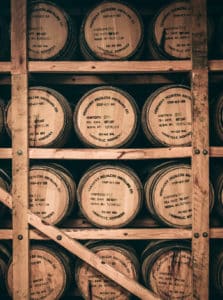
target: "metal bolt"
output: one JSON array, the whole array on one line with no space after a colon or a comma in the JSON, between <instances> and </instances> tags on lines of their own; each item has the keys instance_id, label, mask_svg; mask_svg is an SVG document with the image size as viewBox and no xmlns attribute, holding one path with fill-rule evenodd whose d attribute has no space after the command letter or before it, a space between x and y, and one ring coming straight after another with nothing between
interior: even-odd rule
<instances>
[{"instance_id":1,"label":"metal bolt","mask_svg":"<svg viewBox=\"0 0 223 300\"><path fill-rule=\"evenodd\" d=\"M195 149L194 153L197 155L200 154L200 150L199 149Z\"/></svg>"},{"instance_id":2,"label":"metal bolt","mask_svg":"<svg viewBox=\"0 0 223 300\"><path fill-rule=\"evenodd\" d=\"M60 235L58 235L57 238L57 240L62 240L62 236Z\"/></svg>"},{"instance_id":3,"label":"metal bolt","mask_svg":"<svg viewBox=\"0 0 223 300\"><path fill-rule=\"evenodd\" d=\"M20 148L17 152L17 155L22 155L23 153L23 152Z\"/></svg>"},{"instance_id":4,"label":"metal bolt","mask_svg":"<svg viewBox=\"0 0 223 300\"><path fill-rule=\"evenodd\" d=\"M21 235L18 235L18 240L22 240L23 239L23 235L19 234Z\"/></svg>"},{"instance_id":5,"label":"metal bolt","mask_svg":"<svg viewBox=\"0 0 223 300\"><path fill-rule=\"evenodd\" d=\"M204 232L203 235L204 238L207 238L208 237L208 233L206 232Z\"/></svg>"},{"instance_id":6,"label":"metal bolt","mask_svg":"<svg viewBox=\"0 0 223 300\"><path fill-rule=\"evenodd\" d=\"M200 234L199 236L199 233L194 233L194 238L199 238Z\"/></svg>"},{"instance_id":7,"label":"metal bolt","mask_svg":"<svg viewBox=\"0 0 223 300\"><path fill-rule=\"evenodd\" d=\"M205 155L209 154L208 153L208 152L205 148L203 151L204 156Z\"/></svg>"}]
</instances>

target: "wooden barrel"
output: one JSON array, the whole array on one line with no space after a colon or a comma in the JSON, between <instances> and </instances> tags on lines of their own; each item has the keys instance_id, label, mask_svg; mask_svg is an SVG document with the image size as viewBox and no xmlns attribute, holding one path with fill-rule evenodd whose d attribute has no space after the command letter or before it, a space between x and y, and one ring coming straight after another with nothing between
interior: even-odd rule
<instances>
[{"instance_id":1,"label":"wooden barrel","mask_svg":"<svg viewBox=\"0 0 223 300\"><path fill-rule=\"evenodd\" d=\"M143 46L143 24L140 16L135 9L128 5L119 1L104 1L90 10L82 23L80 37L80 44L81 50L85 58L91 60L97 59L100 60L122 60L135 59L139 56Z\"/></svg>"},{"instance_id":2,"label":"wooden barrel","mask_svg":"<svg viewBox=\"0 0 223 300\"><path fill-rule=\"evenodd\" d=\"M87 264L81 261L82 260L77 260L75 270L75 276L77 285L80 291L83 298L87 300L89 299L94 300L98 299L103 300L113 299L118 300L127 300L131 298L130 294L125 290L102 275ZM134 250L126 245L115 242L99 242L97 243L92 243L88 244L88 247L101 258L102 258L105 263L110 265L123 274L134 280L138 280L139 268L139 263L136 257Z\"/></svg>"},{"instance_id":3,"label":"wooden barrel","mask_svg":"<svg viewBox=\"0 0 223 300\"><path fill-rule=\"evenodd\" d=\"M49 1L41 0L43 1L32 1L29 8L28 21L28 55L30 59L35 60L43 60L66 59L70 59L73 55L76 50L77 46L77 30L70 16L60 7L56 4Z\"/></svg>"},{"instance_id":4,"label":"wooden barrel","mask_svg":"<svg viewBox=\"0 0 223 300\"><path fill-rule=\"evenodd\" d=\"M180 228L188 228L192 226L192 172L191 167L189 164L170 161L171 162L164 163L157 166L151 171L144 185L145 197L146 205L148 210L156 220L165 225ZM212 210L214 203L214 192L212 184L210 184L210 210Z\"/></svg>"},{"instance_id":5,"label":"wooden barrel","mask_svg":"<svg viewBox=\"0 0 223 300\"><path fill-rule=\"evenodd\" d=\"M191 248L189 242L183 241L164 241L151 242L142 253L142 273L143 279L147 287L150 289L163 300L192 300L192 259Z\"/></svg>"},{"instance_id":6,"label":"wooden barrel","mask_svg":"<svg viewBox=\"0 0 223 300\"><path fill-rule=\"evenodd\" d=\"M4 128L4 104L3 100L0 99L0 137L2 133ZM1 143L2 145L2 142Z\"/></svg>"},{"instance_id":7,"label":"wooden barrel","mask_svg":"<svg viewBox=\"0 0 223 300\"><path fill-rule=\"evenodd\" d=\"M76 193L76 185L73 179L71 174L61 166L54 164L50 164L46 165L35 165L30 168L29 177L30 186L29 197L29 204L30 210L41 218L46 222L53 225L60 223L70 214L74 206Z\"/></svg>"},{"instance_id":8,"label":"wooden barrel","mask_svg":"<svg viewBox=\"0 0 223 300\"><path fill-rule=\"evenodd\" d=\"M92 147L109 148L115 148L123 146L130 143L134 138L137 132L138 126L138 108L133 98L127 93L117 88L105 86L101 87L95 88L85 94L78 103L75 109L73 121L74 123L74 127L79 138L87 145Z\"/></svg>"},{"instance_id":9,"label":"wooden barrel","mask_svg":"<svg viewBox=\"0 0 223 300\"><path fill-rule=\"evenodd\" d=\"M141 208L142 200L142 188L141 183L137 175L128 167L122 165L98 164L89 169L80 180L77 191L77 196L80 209L84 216L93 224L99 227L106 228L117 228L122 227L130 223L135 217Z\"/></svg>"},{"instance_id":10,"label":"wooden barrel","mask_svg":"<svg viewBox=\"0 0 223 300\"><path fill-rule=\"evenodd\" d=\"M213 164L211 173L212 175L215 193L215 210L217 214L221 217L223 217L223 169L221 165L219 164Z\"/></svg>"},{"instance_id":11,"label":"wooden barrel","mask_svg":"<svg viewBox=\"0 0 223 300\"><path fill-rule=\"evenodd\" d=\"M72 126L72 111L70 105L64 96L52 89L47 87L33 87L29 88L28 104L29 106L29 147L59 147L63 146L66 142L69 136ZM6 109L6 127L9 134L10 134L12 126L11 111L11 101Z\"/></svg>"},{"instance_id":12,"label":"wooden barrel","mask_svg":"<svg viewBox=\"0 0 223 300\"><path fill-rule=\"evenodd\" d=\"M4 299L4 298L6 291L5 281L8 264L11 257L11 252L7 244L6 244L2 242L0 244L0 298Z\"/></svg>"},{"instance_id":13,"label":"wooden barrel","mask_svg":"<svg viewBox=\"0 0 223 300\"><path fill-rule=\"evenodd\" d=\"M214 99L212 107L213 107L212 114L213 121L211 125L212 125L213 132L213 136L214 136L216 140L214 141L218 144L222 144L223 140L223 92L222 92Z\"/></svg>"},{"instance_id":14,"label":"wooden barrel","mask_svg":"<svg viewBox=\"0 0 223 300\"><path fill-rule=\"evenodd\" d=\"M174 146L185 146L191 144L192 124L191 104L192 96L189 87L181 85L168 85L158 89L148 97L143 107L142 112L141 119L143 131L150 142L155 145Z\"/></svg>"},{"instance_id":15,"label":"wooden barrel","mask_svg":"<svg viewBox=\"0 0 223 300\"><path fill-rule=\"evenodd\" d=\"M211 260L211 268L210 272L211 276L210 277L212 286L214 291L218 291L218 294L219 292L222 297L223 293L223 248L222 244L218 245L215 245L215 246L214 250L212 247Z\"/></svg>"},{"instance_id":16,"label":"wooden barrel","mask_svg":"<svg viewBox=\"0 0 223 300\"><path fill-rule=\"evenodd\" d=\"M148 40L149 42L149 48L151 53L153 57L157 59L161 58L174 59L186 59L190 58L191 54L191 38L190 34L191 18L191 6L189 1L174 1L164 7L154 16L150 25L150 29L149 31L150 35Z\"/></svg>"},{"instance_id":17,"label":"wooden barrel","mask_svg":"<svg viewBox=\"0 0 223 300\"><path fill-rule=\"evenodd\" d=\"M52 247L40 245L32 245L30 248L30 300L37 300L46 299L44 300L60 299L70 285L71 281L71 271L68 257L60 250ZM13 266L12 261L9 265L7 273L7 286L9 294L12 295L12 274Z\"/></svg>"}]
</instances>

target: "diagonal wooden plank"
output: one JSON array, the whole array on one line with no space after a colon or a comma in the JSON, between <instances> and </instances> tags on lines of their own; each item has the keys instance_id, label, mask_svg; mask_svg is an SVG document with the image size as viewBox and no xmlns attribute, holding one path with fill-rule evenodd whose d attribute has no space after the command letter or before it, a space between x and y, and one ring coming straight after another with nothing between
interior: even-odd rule
<instances>
[{"instance_id":1,"label":"diagonal wooden plank","mask_svg":"<svg viewBox=\"0 0 223 300\"><path fill-rule=\"evenodd\" d=\"M110 266L104 263L102 259L92 252L87 248L75 240L74 240L57 228L57 227L46 224L37 216L32 213L28 209L28 221L30 225L31 225L63 247L73 254L77 256L101 273L130 292L141 299L150 300L161 300L160 298L144 287L137 282L127 277ZM12 198L10 194L0 188L0 201L12 210Z\"/></svg>"}]
</instances>

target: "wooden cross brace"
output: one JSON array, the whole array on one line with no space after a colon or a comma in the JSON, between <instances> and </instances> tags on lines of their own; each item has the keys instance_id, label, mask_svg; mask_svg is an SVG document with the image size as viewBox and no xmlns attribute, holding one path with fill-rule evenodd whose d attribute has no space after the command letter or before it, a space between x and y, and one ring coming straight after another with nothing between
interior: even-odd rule
<instances>
[{"instance_id":1,"label":"wooden cross brace","mask_svg":"<svg viewBox=\"0 0 223 300\"><path fill-rule=\"evenodd\" d=\"M71 238L66 234L56 227L45 223L37 216L28 209L28 223L37 229L52 240L59 244L70 252L78 257L95 269L116 283L130 292L136 296L141 299L148 300L161 300L160 298L134 280L131 279L119 272L109 265L104 263L104 262L101 258L77 241ZM0 200L3 204L12 209L12 196L0 187Z\"/></svg>"}]
</instances>

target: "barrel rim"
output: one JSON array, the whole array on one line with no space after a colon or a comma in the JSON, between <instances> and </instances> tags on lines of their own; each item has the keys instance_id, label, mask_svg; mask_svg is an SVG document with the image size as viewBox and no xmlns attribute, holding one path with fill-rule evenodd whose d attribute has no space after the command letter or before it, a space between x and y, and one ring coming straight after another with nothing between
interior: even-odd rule
<instances>
[{"instance_id":1,"label":"barrel rim","mask_svg":"<svg viewBox=\"0 0 223 300\"><path fill-rule=\"evenodd\" d=\"M188 243L184 243L177 241L172 241L174 240L171 241L165 241L165 243L161 243L157 244L153 247L150 248L152 249L147 249L147 253L144 253L144 257L142 260L141 270L144 283L145 283L148 288L152 288L151 283L149 279L149 276L151 268L156 262L160 257L162 255L166 255L164 254L173 251L173 252L178 251L176 252L184 251L191 255L191 264L192 262L192 253L191 248Z\"/></svg>"},{"instance_id":2,"label":"barrel rim","mask_svg":"<svg viewBox=\"0 0 223 300\"><path fill-rule=\"evenodd\" d=\"M56 216L57 214L57 218L54 222L50 222L51 225L54 225L62 223L67 216L67 214L70 210L70 207L68 206L72 205L75 200L76 199L70 199L71 193L71 191L68 183L65 179L63 175L58 172L58 170L62 173L63 173L62 170L57 169L53 166L51 166L43 164L35 164L30 167L29 174L33 171L38 170L42 170L48 172L52 174L60 181L62 180L66 189L66 202L64 208L61 212L59 216L57 212ZM76 191L76 185L74 180L73 180L75 189Z\"/></svg>"},{"instance_id":3,"label":"barrel rim","mask_svg":"<svg viewBox=\"0 0 223 300\"><path fill-rule=\"evenodd\" d=\"M214 130L216 135L220 142L222 142L223 140L223 121L221 116L221 112L223 112L223 92L220 92L218 96L214 97L214 114L213 112L215 120L214 125ZM223 23L223 20L222 21Z\"/></svg>"},{"instance_id":4,"label":"barrel rim","mask_svg":"<svg viewBox=\"0 0 223 300\"><path fill-rule=\"evenodd\" d=\"M28 7L28 16L31 16L32 7L36 4L48 4L58 9L63 13L65 20L67 24L68 34L68 38L64 45L58 53L46 59L36 58L30 58L30 60L35 61L41 60L42 61L53 60L57 60L59 57L59 60L65 60L71 58L77 50L78 40L77 34L78 32L76 24L74 21L66 11L60 4L47 0L31 0ZM73 46L73 50L69 54L65 52L67 52L71 46L72 45ZM28 51L29 53L29 49L28 47Z\"/></svg>"},{"instance_id":5,"label":"barrel rim","mask_svg":"<svg viewBox=\"0 0 223 300\"><path fill-rule=\"evenodd\" d=\"M29 91L34 90L38 91L39 90L47 93L54 98L58 103L61 108L62 111L64 116L64 121L63 125L60 130L59 134L49 143L42 145L35 145L31 147L36 148L54 148L61 147L66 143L72 128L72 110L69 102L68 101L61 93L54 89L44 86L33 86L29 87L28 92L29 93ZM6 106L5 109L4 114L4 118L6 130L10 138L11 136L11 130L9 126L8 125L8 115L9 107L10 107L12 103L11 99ZM29 99L29 95L28 96L28 101Z\"/></svg>"},{"instance_id":6,"label":"barrel rim","mask_svg":"<svg viewBox=\"0 0 223 300\"><path fill-rule=\"evenodd\" d=\"M147 98L143 106L141 116L141 125L144 133L147 139L153 144L157 146L162 146L166 147L166 146L170 147L172 146L176 147L185 146L190 146L192 142L184 143L179 145L175 145L169 144L161 140L160 138L156 137L151 128L150 131L147 125L147 115L150 108L154 100L160 93L164 92L169 89L178 88L186 89L187 90L191 92L191 88L188 86L180 84L169 84L171 85L166 85L159 88L154 91ZM192 130L191 128L191 132L192 134Z\"/></svg>"},{"instance_id":7,"label":"barrel rim","mask_svg":"<svg viewBox=\"0 0 223 300\"><path fill-rule=\"evenodd\" d=\"M169 54L160 47L156 41L155 33L153 29L157 19L159 16L163 11L165 9L176 3L181 3L179 2L185 3L190 5L190 1L188 0L174 0L165 5L162 6L156 13L153 17L150 23L149 28L150 28L149 31L152 32L151 36L148 40L148 44L149 48L151 47L155 52L157 55L161 57L161 59L168 60L168 59L173 60L183 60L188 59L190 58L190 54L188 57L184 58L175 57L175 56ZM149 44L151 41L151 45Z\"/></svg>"},{"instance_id":8,"label":"barrel rim","mask_svg":"<svg viewBox=\"0 0 223 300\"><path fill-rule=\"evenodd\" d=\"M144 42L144 24L141 16L139 12L130 4L124 1L120 0L114 0L108 1L110 0L105 0L98 3L88 10L88 11L82 22L80 32L80 37L79 41L80 45L82 45L87 54L92 57L93 60L97 60L106 61L106 60L113 61L123 61L133 59L137 54L143 46ZM137 46L135 50L130 54L125 57L113 59L103 58L94 53L89 46L86 41L85 34L85 27L87 19L90 13L102 4L104 4L105 3L118 3L128 7L128 8L134 12L139 21L141 29L141 36Z\"/></svg>"},{"instance_id":9,"label":"barrel rim","mask_svg":"<svg viewBox=\"0 0 223 300\"><path fill-rule=\"evenodd\" d=\"M97 249L98 251L103 250L110 250L112 246L112 250L116 251L124 256L133 263L132 264L132 265L134 269L135 280L138 280L140 271L139 262L135 252L134 248L128 247L128 245L123 245L122 243L115 241L114 242L108 241L97 241L95 246L94 242L93 244L86 243L85 245L93 252L97 254ZM75 280L78 288L81 293L81 294L84 298L84 294L80 285L79 278L80 270L83 266L87 264L87 263L78 258L76 261L75 266ZM103 243L99 245L96 244L99 243Z\"/></svg>"},{"instance_id":10,"label":"barrel rim","mask_svg":"<svg viewBox=\"0 0 223 300\"><path fill-rule=\"evenodd\" d=\"M166 166L162 169L156 172L155 179L154 177L150 187L150 191L149 196L150 194L149 200L146 196L147 194L148 196L147 190L147 186L145 183L145 190L146 205L149 212L151 212L151 209L149 205L150 204L152 208L154 213L151 214L157 219L155 220L159 221L161 223L170 227L181 228L190 228L192 224L184 225L179 224L170 222L165 216L158 211L154 201L154 192L155 184L168 173L172 171L176 170L180 168L184 168L190 170L191 170L191 168L190 164L184 163L179 162L172 165L168 165Z\"/></svg>"},{"instance_id":11,"label":"barrel rim","mask_svg":"<svg viewBox=\"0 0 223 300\"><path fill-rule=\"evenodd\" d=\"M99 148L103 149L114 148L119 148L123 146L127 146L129 144L133 142L138 132L140 124L138 116L139 116L139 109L137 104L134 98L127 92L126 91L116 87L103 85L104 86L97 87L90 90L85 93L79 100L76 106L75 107L73 115L73 119L74 129L79 138L84 144L93 148ZM123 141L116 145L107 147L108 146L98 146L88 141L82 133L77 123L74 121L78 119L79 107L80 109L80 107L86 99L87 97L96 92L103 90L114 91L125 97L129 102L133 110L135 117L134 123L133 126L132 131L129 136L126 137Z\"/></svg>"},{"instance_id":12,"label":"barrel rim","mask_svg":"<svg viewBox=\"0 0 223 300\"><path fill-rule=\"evenodd\" d=\"M89 222L97 227L102 228L121 228L127 225L132 221L133 221L141 209L143 201L143 197L142 184L138 176L134 171L133 169L128 166L122 165L124 164L113 165L108 163L99 165L101 163L97 164L96 164L87 170L81 178L78 185L77 190L77 199L79 207L81 211L84 216ZM104 169L113 169L121 171L128 176L130 176L134 182L135 182L138 187L136 191L137 191L138 197L138 207L135 211L133 215L126 220L126 221L119 225L102 225L97 222L91 220L88 216L82 205L82 192L85 184L89 178L89 175L94 175L99 171Z\"/></svg>"},{"instance_id":13,"label":"barrel rim","mask_svg":"<svg viewBox=\"0 0 223 300\"><path fill-rule=\"evenodd\" d=\"M0 100L0 113L2 116L2 125L0 122L0 135L4 132L5 118L4 109L5 111L5 104L3 99L1 97Z\"/></svg>"},{"instance_id":14,"label":"barrel rim","mask_svg":"<svg viewBox=\"0 0 223 300\"><path fill-rule=\"evenodd\" d=\"M30 256L32 250L38 250L47 252L51 254L56 260L60 262L60 265L64 276L59 276L64 279L62 283L62 288L58 295L57 294L58 299L64 295L67 289L68 288L67 283L68 276L66 272L67 271L65 267L65 261L63 257L59 251L56 252L52 247L38 244L34 244L36 245L30 245ZM7 290L9 295L12 296L12 291L9 286L9 269L12 263L12 258L11 258L8 263L5 279L6 287Z\"/></svg>"}]
</instances>

